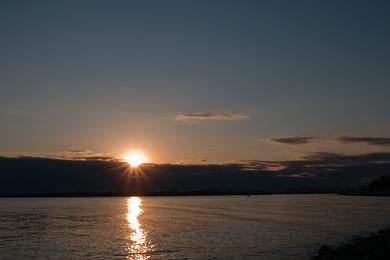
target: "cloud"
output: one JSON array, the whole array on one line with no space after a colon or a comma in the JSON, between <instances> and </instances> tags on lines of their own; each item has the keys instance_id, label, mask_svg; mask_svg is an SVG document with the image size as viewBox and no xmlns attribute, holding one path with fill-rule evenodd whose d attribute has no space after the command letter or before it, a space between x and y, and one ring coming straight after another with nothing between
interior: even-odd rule
<instances>
[{"instance_id":1,"label":"cloud","mask_svg":"<svg viewBox=\"0 0 390 260\"><path fill-rule=\"evenodd\" d=\"M0 153L0 157L19 158L35 158L48 159L69 160L82 160L87 161L85 160L98 161L116 161L116 158L107 153L95 152L87 150L67 150L62 152L50 153L27 153L29 152L21 153Z\"/></svg>"},{"instance_id":2,"label":"cloud","mask_svg":"<svg viewBox=\"0 0 390 260\"><path fill-rule=\"evenodd\" d=\"M248 119L248 115L243 113L220 112L215 112L213 113L188 113L180 114L175 117L175 120L180 121L190 121L211 120L222 121L225 120L225 121L232 120L241 120Z\"/></svg>"},{"instance_id":3,"label":"cloud","mask_svg":"<svg viewBox=\"0 0 390 260\"><path fill-rule=\"evenodd\" d=\"M365 143L370 145L389 146L390 146L390 138L382 137L360 137L348 136L344 136L342 137L338 137L337 140L343 143Z\"/></svg>"},{"instance_id":4,"label":"cloud","mask_svg":"<svg viewBox=\"0 0 390 260\"><path fill-rule=\"evenodd\" d=\"M377 163L386 162L390 163L390 153L386 152L368 153L366 154L348 155L339 154L335 153L319 152L308 155L303 156L302 159L313 164L317 164L318 162L325 163L333 165L349 165L353 164L372 163Z\"/></svg>"},{"instance_id":5,"label":"cloud","mask_svg":"<svg viewBox=\"0 0 390 260\"><path fill-rule=\"evenodd\" d=\"M143 166L141 173L132 174L125 163L118 161L92 160L80 160L26 157L13 158L0 156L0 194L28 194L93 193L124 193L135 192L139 193L200 191L243 192L269 191L274 192L303 191L337 191L360 185L367 185L371 180L376 179L390 172L390 153L372 153L353 155L326 153L316 153L307 155L297 160L281 161L268 161L254 160L223 164L150 164Z\"/></svg>"},{"instance_id":6,"label":"cloud","mask_svg":"<svg viewBox=\"0 0 390 260\"><path fill-rule=\"evenodd\" d=\"M285 144L292 145L298 145L305 144L321 140L322 141L334 141L339 142L344 144L359 143L364 143L369 145L384 146L390 146L390 138L384 137L368 137L348 136L344 136L332 138L322 137L300 136L294 137L288 137L270 138L265 140L275 143Z\"/></svg>"},{"instance_id":7,"label":"cloud","mask_svg":"<svg viewBox=\"0 0 390 260\"><path fill-rule=\"evenodd\" d=\"M115 158L111 156L107 153L95 152L88 150L68 150L66 151L51 155L52 158L62 159L81 160L97 160L108 161L115 160Z\"/></svg>"},{"instance_id":8,"label":"cloud","mask_svg":"<svg viewBox=\"0 0 390 260\"><path fill-rule=\"evenodd\" d=\"M270 141L276 143L284 144L293 145L305 144L317 139L316 137L312 137L305 136L301 137L289 137L273 138L267 139Z\"/></svg>"}]
</instances>

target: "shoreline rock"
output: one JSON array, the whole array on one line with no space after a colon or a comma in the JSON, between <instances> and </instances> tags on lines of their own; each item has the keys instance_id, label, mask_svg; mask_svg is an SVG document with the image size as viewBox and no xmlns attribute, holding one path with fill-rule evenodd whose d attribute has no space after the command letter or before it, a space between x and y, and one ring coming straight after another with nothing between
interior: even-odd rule
<instances>
[{"instance_id":1,"label":"shoreline rock","mask_svg":"<svg viewBox=\"0 0 390 260\"><path fill-rule=\"evenodd\" d=\"M334 248L324 245L318 250L318 255L311 258L311 260L377 260L390 260L390 228L380 231L367 237L361 238L361 237L353 239L352 241L345 245L341 247L333 249Z\"/></svg>"}]
</instances>

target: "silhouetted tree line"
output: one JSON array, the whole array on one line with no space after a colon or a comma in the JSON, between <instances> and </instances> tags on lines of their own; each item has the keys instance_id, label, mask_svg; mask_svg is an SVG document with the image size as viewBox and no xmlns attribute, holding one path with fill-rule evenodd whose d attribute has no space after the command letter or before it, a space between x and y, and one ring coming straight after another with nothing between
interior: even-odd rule
<instances>
[{"instance_id":1,"label":"silhouetted tree line","mask_svg":"<svg viewBox=\"0 0 390 260\"><path fill-rule=\"evenodd\" d=\"M380 179L374 180L370 183L369 188L370 191L383 191L390 190L390 176L382 176Z\"/></svg>"}]
</instances>

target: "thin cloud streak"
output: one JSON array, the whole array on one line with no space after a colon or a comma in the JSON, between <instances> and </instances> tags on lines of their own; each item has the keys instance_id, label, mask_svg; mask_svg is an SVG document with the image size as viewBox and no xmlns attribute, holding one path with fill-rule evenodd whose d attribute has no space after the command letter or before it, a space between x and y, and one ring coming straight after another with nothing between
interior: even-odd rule
<instances>
[{"instance_id":1,"label":"thin cloud streak","mask_svg":"<svg viewBox=\"0 0 390 260\"><path fill-rule=\"evenodd\" d=\"M273 138L267 139L270 141L276 143L294 145L305 144L313 141L314 140L319 139L315 137L309 137L305 136L303 137L289 137Z\"/></svg>"},{"instance_id":2,"label":"thin cloud streak","mask_svg":"<svg viewBox=\"0 0 390 260\"><path fill-rule=\"evenodd\" d=\"M337 140L343 143L365 143L371 145L390 146L390 138L380 137L361 137L343 136L345 137L341 137L337 138Z\"/></svg>"},{"instance_id":3,"label":"thin cloud streak","mask_svg":"<svg viewBox=\"0 0 390 260\"><path fill-rule=\"evenodd\" d=\"M274 143L292 145L299 145L311 143L318 141L335 141L343 144L362 143L369 145L384 146L390 146L390 138L384 137L367 137L349 136L345 136L333 138L312 137L304 136L299 136L295 137L289 137L269 138L265 140Z\"/></svg>"},{"instance_id":4,"label":"thin cloud streak","mask_svg":"<svg viewBox=\"0 0 390 260\"><path fill-rule=\"evenodd\" d=\"M50 153L31 153L27 152L17 153L0 153L0 157L9 158L33 158L48 159L67 160L98 161L115 161L119 160L112 156L108 153L103 153L86 150L67 150L62 152Z\"/></svg>"},{"instance_id":5,"label":"thin cloud streak","mask_svg":"<svg viewBox=\"0 0 390 260\"><path fill-rule=\"evenodd\" d=\"M188 113L180 114L175 117L175 120L180 121L203 121L207 120L222 121L243 120L250 118L247 114L243 113L220 112L215 112L213 113Z\"/></svg>"}]
</instances>

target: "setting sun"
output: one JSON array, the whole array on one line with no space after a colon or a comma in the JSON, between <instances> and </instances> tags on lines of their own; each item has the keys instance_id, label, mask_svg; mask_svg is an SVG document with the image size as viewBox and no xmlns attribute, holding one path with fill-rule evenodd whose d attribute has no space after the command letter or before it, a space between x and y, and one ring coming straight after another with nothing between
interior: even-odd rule
<instances>
[{"instance_id":1,"label":"setting sun","mask_svg":"<svg viewBox=\"0 0 390 260\"><path fill-rule=\"evenodd\" d=\"M135 168L139 166L144 163L148 162L148 158L143 152L139 151L132 151L125 154L124 159L132 168Z\"/></svg>"}]
</instances>

